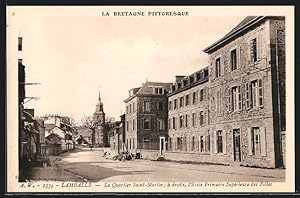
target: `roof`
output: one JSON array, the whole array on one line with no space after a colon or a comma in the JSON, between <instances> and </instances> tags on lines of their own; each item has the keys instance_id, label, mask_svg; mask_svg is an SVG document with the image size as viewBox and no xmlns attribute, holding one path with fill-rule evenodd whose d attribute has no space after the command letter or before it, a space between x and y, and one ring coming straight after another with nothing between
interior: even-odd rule
<instances>
[{"instance_id":1,"label":"roof","mask_svg":"<svg viewBox=\"0 0 300 198\"><path fill-rule=\"evenodd\" d=\"M53 124L48 124L44 123L45 129L47 131L51 130L52 129L57 125Z\"/></svg>"},{"instance_id":2,"label":"roof","mask_svg":"<svg viewBox=\"0 0 300 198\"><path fill-rule=\"evenodd\" d=\"M91 136L92 134L92 130L88 128L84 127L78 127L77 131L77 135L79 136L82 135L84 137Z\"/></svg>"},{"instance_id":3,"label":"roof","mask_svg":"<svg viewBox=\"0 0 300 198\"><path fill-rule=\"evenodd\" d=\"M209 53L210 53L217 49L227 41L228 41L233 38L238 34L246 30L251 26L257 23L265 18L266 17L260 16L248 16L245 18L236 26L224 36L220 39L214 43L203 50L204 52Z\"/></svg>"},{"instance_id":4,"label":"roof","mask_svg":"<svg viewBox=\"0 0 300 198\"><path fill-rule=\"evenodd\" d=\"M152 82L146 81L138 90L138 91L128 98L123 101L126 102L130 100L136 96L141 95L154 95L152 87L160 87L164 88L166 94L168 93L172 84L173 83L156 82Z\"/></svg>"}]
</instances>

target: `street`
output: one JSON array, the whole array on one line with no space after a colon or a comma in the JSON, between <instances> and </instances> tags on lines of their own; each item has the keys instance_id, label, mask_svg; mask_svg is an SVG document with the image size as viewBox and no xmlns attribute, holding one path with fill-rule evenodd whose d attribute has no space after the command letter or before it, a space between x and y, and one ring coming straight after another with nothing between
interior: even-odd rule
<instances>
[{"instance_id":1,"label":"street","mask_svg":"<svg viewBox=\"0 0 300 198\"><path fill-rule=\"evenodd\" d=\"M103 149L81 149L74 152L61 154L60 156L54 156L51 158L53 166L44 168L38 168L31 171L31 179L67 181L117 182L166 182L170 181L185 182L189 182L193 181L198 182L232 182L236 181L247 182L255 181L276 182L281 182L285 180L285 169L265 169L233 166L193 164L185 164L176 162L162 161L155 161L136 159L122 162L103 158Z\"/></svg>"}]
</instances>

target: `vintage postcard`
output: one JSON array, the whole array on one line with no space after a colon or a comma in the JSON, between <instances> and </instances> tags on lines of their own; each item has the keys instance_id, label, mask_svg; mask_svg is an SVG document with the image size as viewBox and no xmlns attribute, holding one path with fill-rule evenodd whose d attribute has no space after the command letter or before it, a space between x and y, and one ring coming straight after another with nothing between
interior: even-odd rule
<instances>
[{"instance_id":1,"label":"vintage postcard","mask_svg":"<svg viewBox=\"0 0 300 198\"><path fill-rule=\"evenodd\" d=\"M289 6L58 6L7 6L7 13L7 119L7 192L170 192L294 192L295 185L294 142L294 7Z\"/></svg>"}]
</instances>

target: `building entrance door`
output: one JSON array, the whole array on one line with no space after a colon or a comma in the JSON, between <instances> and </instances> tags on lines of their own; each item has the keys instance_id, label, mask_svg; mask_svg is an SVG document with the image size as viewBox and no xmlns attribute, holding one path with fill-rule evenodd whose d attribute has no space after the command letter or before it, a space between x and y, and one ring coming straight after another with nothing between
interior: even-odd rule
<instances>
[{"instance_id":1,"label":"building entrance door","mask_svg":"<svg viewBox=\"0 0 300 198\"><path fill-rule=\"evenodd\" d=\"M160 155L163 155L165 151L166 147L165 149L165 137L160 137Z\"/></svg>"},{"instance_id":2,"label":"building entrance door","mask_svg":"<svg viewBox=\"0 0 300 198\"><path fill-rule=\"evenodd\" d=\"M241 154L240 139L240 129L234 129L233 132L233 142L234 148L233 146L234 150L234 161L239 161L240 163L241 159Z\"/></svg>"}]
</instances>

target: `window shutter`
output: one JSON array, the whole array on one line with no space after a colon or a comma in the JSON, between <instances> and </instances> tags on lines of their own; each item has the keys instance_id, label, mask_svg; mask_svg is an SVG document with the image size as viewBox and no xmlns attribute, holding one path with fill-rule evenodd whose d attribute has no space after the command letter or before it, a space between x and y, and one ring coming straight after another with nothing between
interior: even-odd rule
<instances>
[{"instance_id":1,"label":"window shutter","mask_svg":"<svg viewBox=\"0 0 300 198\"><path fill-rule=\"evenodd\" d=\"M262 79L259 79L258 83L259 85L259 106L262 107L263 105L263 90Z\"/></svg>"},{"instance_id":2,"label":"window shutter","mask_svg":"<svg viewBox=\"0 0 300 198\"><path fill-rule=\"evenodd\" d=\"M242 110L242 99L240 86L238 86L238 109L241 110Z\"/></svg>"},{"instance_id":3,"label":"window shutter","mask_svg":"<svg viewBox=\"0 0 300 198\"><path fill-rule=\"evenodd\" d=\"M214 133L212 133L213 138L212 136L213 139L214 149L213 149L215 154L216 152L217 154L217 136L215 131Z\"/></svg>"},{"instance_id":4,"label":"window shutter","mask_svg":"<svg viewBox=\"0 0 300 198\"><path fill-rule=\"evenodd\" d=\"M250 107L250 97L249 93L250 95L249 90L249 83L246 83L245 87L246 91L246 108L249 109Z\"/></svg>"},{"instance_id":5,"label":"window shutter","mask_svg":"<svg viewBox=\"0 0 300 198\"><path fill-rule=\"evenodd\" d=\"M206 123L206 111L204 109L203 114L203 125L207 124Z\"/></svg>"},{"instance_id":6,"label":"window shutter","mask_svg":"<svg viewBox=\"0 0 300 198\"><path fill-rule=\"evenodd\" d=\"M241 67L240 65L241 63L241 47L237 47L236 51L237 53L236 52L237 58L237 69Z\"/></svg>"},{"instance_id":7,"label":"window shutter","mask_svg":"<svg viewBox=\"0 0 300 198\"><path fill-rule=\"evenodd\" d=\"M206 138L204 134L203 139L203 149L205 153L207 151L206 146L207 148L206 143Z\"/></svg>"},{"instance_id":8,"label":"window shutter","mask_svg":"<svg viewBox=\"0 0 300 198\"><path fill-rule=\"evenodd\" d=\"M228 93L229 91L228 96L228 112L231 112L232 110L232 104L231 91L233 89L229 88Z\"/></svg>"},{"instance_id":9,"label":"window shutter","mask_svg":"<svg viewBox=\"0 0 300 198\"><path fill-rule=\"evenodd\" d=\"M248 128L248 152L249 156L253 155L253 151L252 144L253 146L252 142L253 140L252 137L252 133L251 128L252 127Z\"/></svg>"},{"instance_id":10,"label":"window shutter","mask_svg":"<svg viewBox=\"0 0 300 198\"><path fill-rule=\"evenodd\" d=\"M198 136L198 150L200 153L201 143L201 136Z\"/></svg>"},{"instance_id":11,"label":"window shutter","mask_svg":"<svg viewBox=\"0 0 300 198\"><path fill-rule=\"evenodd\" d=\"M260 60L261 60L262 56L262 37L260 34L257 38L257 59Z\"/></svg>"},{"instance_id":12,"label":"window shutter","mask_svg":"<svg viewBox=\"0 0 300 198\"><path fill-rule=\"evenodd\" d=\"M226 152L227 140L227 136L226 131L221 132L223 133L222 136L223 136L222 139L222 143L223 145L222 144L223 148L223 154L224 154L228 153Z\"/></svg>"},{"instance_id":13,"label":"window shutter","mask_svg":"<svg viewBox=\"0 0 300 198\"><path fill-rule=\"evenodd\" d=\"M265 127L260 127L260 140L261 152L261 156L266 156L266 131Z\"/></svg>"},{"instance_id":14,"label":"window shutter","mask_svg":"<svg viewBox=\"0 0 300 198\"><path fill-rule=\"evenodd\" d=\"M220 64L221 76L225 74L225 59L223 58L221 59L220 57L221 61L220 59ZM222 63L223 63L223 64L222 65Z\"/></svg>"},{"instance_id":15,"label":"window shutter","mask_svg":"<svg viewBox=\"0 0 300 198\"><path fill-rule=\"evenodd\" d=\"M250 51L249 49L250 55L249 53L250 57L250 63L253 63L254 61L254 44L253 39L251 39L250 44Z\"/></svg>"}]
</instances>

